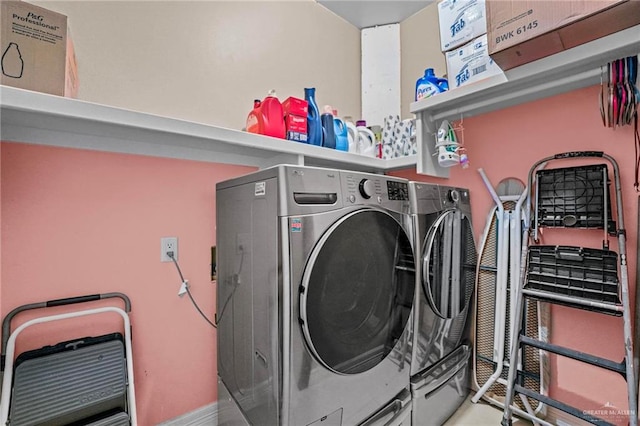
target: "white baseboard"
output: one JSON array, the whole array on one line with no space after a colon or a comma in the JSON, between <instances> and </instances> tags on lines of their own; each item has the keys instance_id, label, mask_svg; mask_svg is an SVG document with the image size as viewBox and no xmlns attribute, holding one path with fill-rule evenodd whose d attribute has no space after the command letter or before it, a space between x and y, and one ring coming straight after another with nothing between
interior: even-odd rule
<instances>
[{"instance_id":1,"label":"white baseboard","mask_svg":"<svg viewBox=\"0 0 640 426\"><path fill-rule=\"evenodd\" d=\"M218 405L216 401L214 403L207 405L190 412L164 422L157 426L217 426Z\"/></svg>"}]
</instances>

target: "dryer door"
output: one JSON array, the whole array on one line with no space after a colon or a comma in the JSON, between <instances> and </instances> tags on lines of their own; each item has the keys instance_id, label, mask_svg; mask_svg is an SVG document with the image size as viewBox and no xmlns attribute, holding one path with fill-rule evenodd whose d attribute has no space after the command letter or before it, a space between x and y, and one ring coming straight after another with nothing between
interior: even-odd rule
<instances>
[{"instance_id":1,"label":"dryer door","mask_svg":"<svg viewBox=\"0 0 640 426\"><path fill-rule=\"evenodd\" d=\"M414 294L415 277L414 258L409 238L397 220L389 214L378 210L364 209L347 214L331 226L322 236L310 254L303 276L300 292L300 321L308 347L319 362L332 371L343 374L357 374L371 369L388 356L402 335L411 312Z\"/></svg>"},{"instance_id":2,"label":"dryer door","mask_svg":"<svg viewBox=\"0 0 640 426\"><path fill-rule=\"evenodd\" d=\"M422 287L433 310L438 316L447 319L454 318L463 313L470 302L474 286L477 262L477 254L474 241L472 225L468 217L460 209L452 209L444 212L440 215L429 231L425 241L422 259Z\"/></svg>"}]
</instances>

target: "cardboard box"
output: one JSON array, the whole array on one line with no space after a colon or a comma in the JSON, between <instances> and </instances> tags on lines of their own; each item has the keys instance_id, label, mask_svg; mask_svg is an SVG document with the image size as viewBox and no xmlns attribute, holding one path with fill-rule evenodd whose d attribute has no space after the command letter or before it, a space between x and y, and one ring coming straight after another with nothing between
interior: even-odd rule
<instances>
[{"instance_id":1,"label":"cardboard box","mask_svg":"<svg viewBox=\"0 0 640 426\"><path fill-rule=\"evenodd\" d=\"M502 74L502 70L490 57L488 53L487 35L486 34L477 38L471 42L459 48L446 53L449 89L452 90L458 87L464 86L495 75Z\"/></svg>"},{"instance_id":2,"label":"cardboard box","mask_svg":"<svg viewBox=\"0 0 640 426\"><path fill-rule=\"evenodd\" d=\"M306 143L308 139L307 126L307 120L306 115L302 116L294 114L286 114L284 118L285 120L286 135L286 139L291 140L302 142Z\"/></svg>"},{"instance_id":3,"label":"cardboard box","mask_svg":"<svg viewBox=\"0 0 640 426\"><path fill-rule=\"evenodd\" d=\"M290 114L306 117L308 112L308 103L306 100L293 97L288 97L283 103L283 111L285 115Z\"/></svg>"},{"instance_id":4,"label":"cardboard box","mask_svg":"<svg viewBox=\"0 0 640 426\"><path fill-rule=\"evenodd\" d=\"M307 119L308 118L292 114L287 114L285 117L285 124L287 129L296 132L307 133Z\"/></svg>"},{"instance_id":5,"label":"cardboard box","mask_svg":"<svg viewBox=\"0 0 640 426\"><path fill-rule=\"evenodd\" d=\"M1 75L0 84L62 96L65 92L65 85L67 61L67 16L21 1L0 1L0 46L2 53Z\"/></svg>"},{"instance_id":6,"label":"cardboard box","mask_svg":"<svg viewBox=\"0 0 640 426\"><path fill-rule=\"evenodd\" d=\"M630 27L640 24L640 1L630 0L559 1L514 0L507 1L491 1L487 2L487 20L490 55L504 71L562 51Z\"/></svg>"},{"instance_id":7,"label":"cardboard box","mask_svg":"<svg viewBox=\"0 0 640 426\"><path fill-rule=\"evenodd\" d=\"M286 139L306 143L308 139L307 126L308 103L306 100L293 97L288 97L283 103L283 108L286 132Z\"/></svg>"},{"instance_id":8,"label":"cardboard box","mask_svg":"<svg viewBox=\"0 0 640 426\"><path fill-rule=\"evenodd\" d=\"M481 35L487 33L487 27L485 5L485 0L442 0L438 5L439 26L440 30L441 50L445 52L469 42Z\"/></svg>"},{"instance_id":9,"label":"cardboard box","mask_svg":"<svg viewBox=\"0 0 640 426\"><path fill-rule=\"evenodd\" d=\"M67 26L67 35L65 77L65 84L64 97L77 98L79 90L79 80L77 68L77 62L75 52L75 48L69 28Z\"/></svg>"}]
</instances>

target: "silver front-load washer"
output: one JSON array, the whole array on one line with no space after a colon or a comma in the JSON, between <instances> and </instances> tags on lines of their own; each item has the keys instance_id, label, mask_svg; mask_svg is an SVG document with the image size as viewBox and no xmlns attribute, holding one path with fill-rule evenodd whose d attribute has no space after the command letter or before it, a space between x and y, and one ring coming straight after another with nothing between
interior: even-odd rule
<instances>
[{"instance_id":1,"label":"silver front-load washer","mask_svg":"<svg viewBox=\"0 0 640 426\"><path fill-rule=\"evenodd\" d=\"M441 425L453 414L468 395L470 386L471 330L471 309L477 263L477 257L471 221L471 209L468 189L464 189L410 181L409 189L414 230L414 247L417 255L416 294L414 306L411 345L411 389L413 400L413 424Z\"/></svg>"},{"instance_id":2,"label":"silver front-load washer","mask_svg":"<svg viewBox=\"0 0 640 426\"><path fill-rule=\"evenodd\" d=\"M415 269L411 240L407 182L403 179L370 174L297 166L279 166L217 184L217 241L218 263L217 313L218 329L218 374L226 395L236 403L246 422L257 425L355 425L369 418L408 387L410 373L408 331L414 295ZM219 424L233 424L234 420L219 412Z\"/></svg>"}]
</instances>

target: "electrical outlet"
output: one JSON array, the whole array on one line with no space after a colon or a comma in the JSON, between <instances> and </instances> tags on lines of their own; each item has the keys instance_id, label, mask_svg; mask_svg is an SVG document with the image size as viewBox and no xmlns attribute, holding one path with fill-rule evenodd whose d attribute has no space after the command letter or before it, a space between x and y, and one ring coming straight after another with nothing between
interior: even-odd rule
<instances>
[{"instance_id":1,"label":"electrical outlet","mask_svg":"<svg viewBox=\"0 0 640 426\"><path fill-rule=\"evenodd\" d=\"M178 260L178 237L161 237L161 262L172 262L172 258L168 256L167 252L173 252L173 257Z\"/></svg>"}]
</instances>

